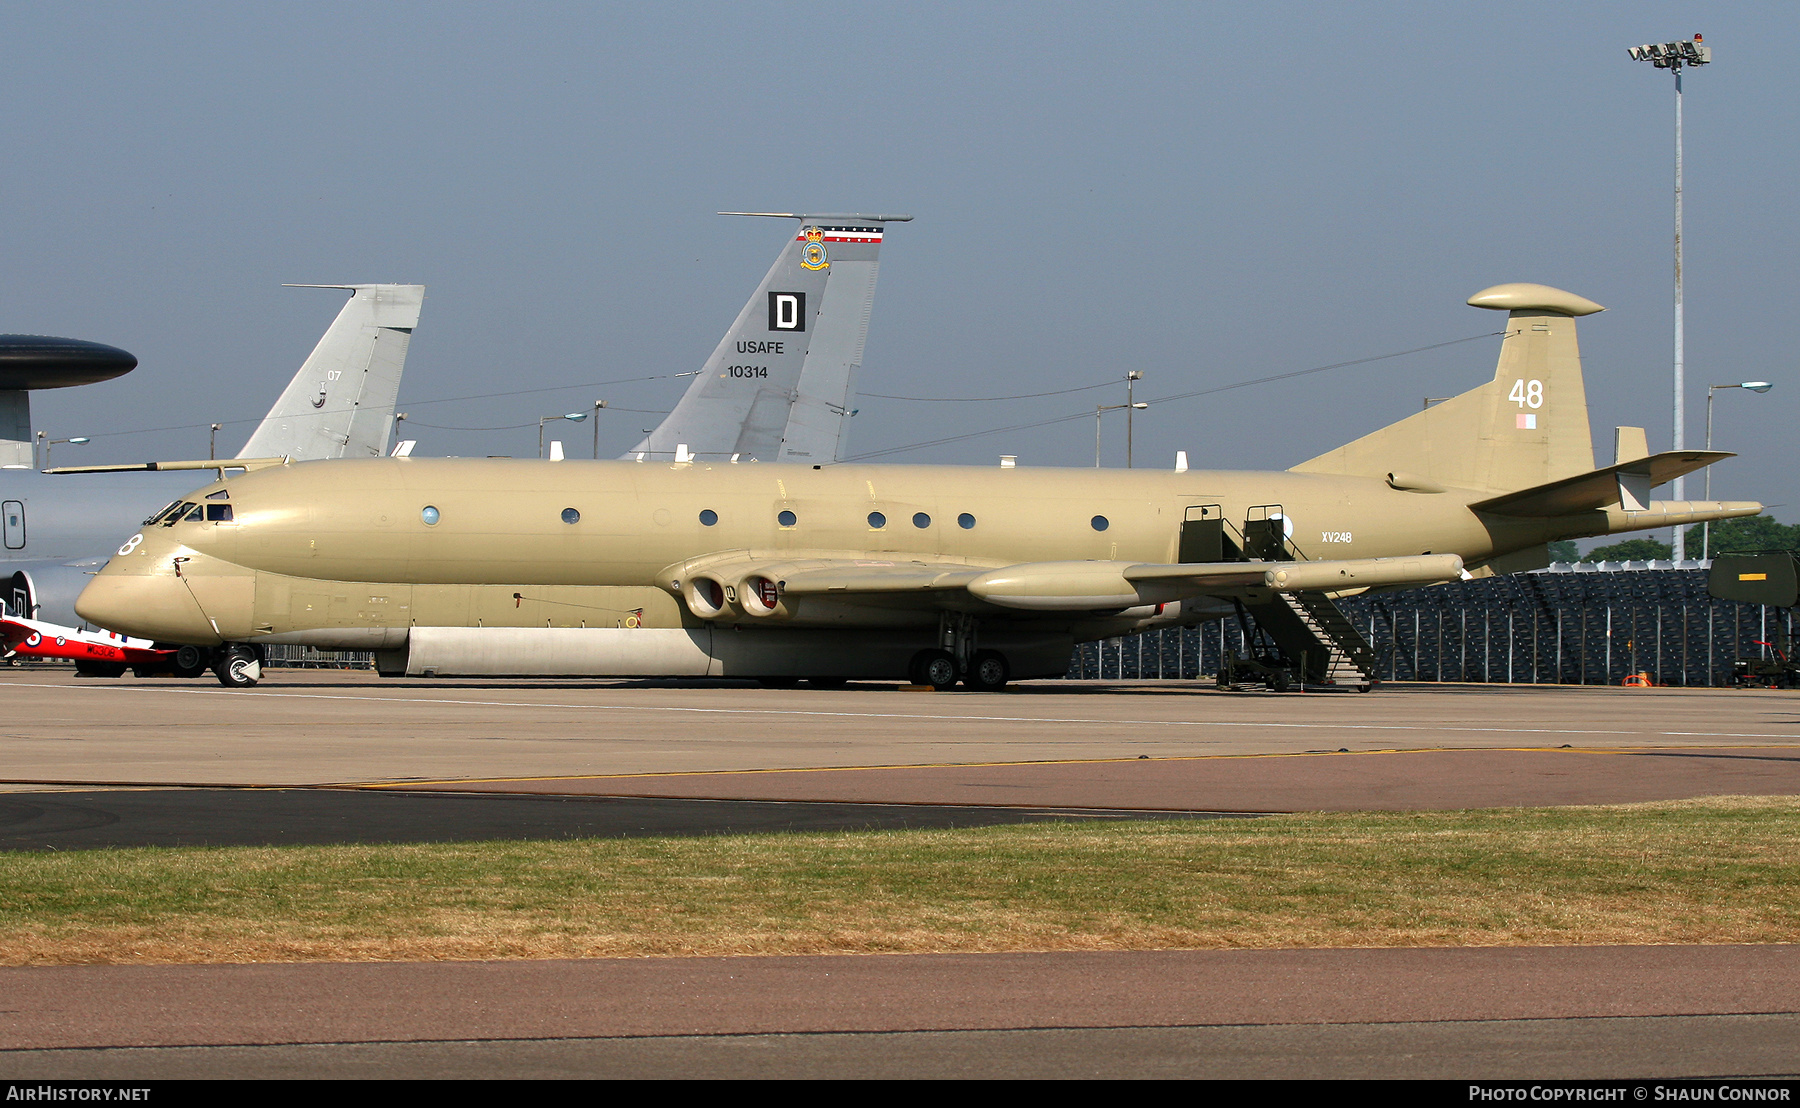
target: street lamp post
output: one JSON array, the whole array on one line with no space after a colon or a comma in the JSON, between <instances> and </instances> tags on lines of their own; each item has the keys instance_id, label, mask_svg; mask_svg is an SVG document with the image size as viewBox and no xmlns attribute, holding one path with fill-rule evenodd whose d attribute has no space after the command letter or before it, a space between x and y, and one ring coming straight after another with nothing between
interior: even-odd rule
<instances>
[{"instance_id":1,"label":"street lamp post","mask_svg":"<svg viewBox=\"0 0 1800 1108\"><path fill-rule=\"evenodd\" d=\"M1739 388L1758 393L1766 393L1774 386L1771 382L1754 381L1735 384L1716 384L1708 386L1707 397L1705 449L1710 452L1712 448L1713 408L1713 395L1716 390L1734 388ZM1703 541L1702 560L1708 559L1710 552L1710 521L1704 521L1703 526ZM1711 497L1710 490L1711 467L1708 465L1705 480L1705 489L1704 498L1710 502Z\"/></svg>"},{"instance_id":2,"label":"street lamp post","mask_svg":"<svg viewBox=\"0 0 1800 1108\"><path fill-rule=\"evenodd\" d=\"M1674 258L1674 298L1675 318L1673 375L1674 397L1673 450L1683 450L1685 445L1684 416L1684 334L1682 192L1683 146L1682 121L1682 68L1711 63L1710 47L1703 45L1703 36L1696 34L1691 40L1639 46L1627 49L1632 60L1651 62L1656 68L1670 69L1675 79ZM1681 527L1675 527L1673 541L1673 556L1678 562L1685 557L1685 538ZM1684 477L1674 479L1672 492L1677 501L1684 499Z\"/></svg>"},{"instance_id":3,"label":"street lamp post","mask_svg":"<svg viewBox=\"0 0 1800 1108\"><path fill-rule=\"evenodd\" d=\"M216 435L218 431L222 429L222 424L216 423L210 424L209 439L209 460L216 460Z\"/></svg>"},{"instance_id":4,"label":"street lamp post","mask_svg":"<svg viewBox=\"0 0 1800 1108\"><path fill-rule=\"evenodd\" d=\"M544 427L549 422L559 420L566 420L578 423L587 419L590 414L585 411L542 417L539 421L538 449L540 459L544 458Z\"/></svg>"},{"instance_id":5,"label":"street lamp post","mask_svg":"<svg viewBox=\"0 0 1800 1108\"><path fill-rule=\"evenodd\" d=\"M43 468L50 469L51 449L54 445L63 444L86 444L90 442L89 437L74 437L58 440L45 440L43 455ZM44 434L40 432L40 437Z\"/></svg>"},{"instance_id":6,"label":"street lamp post","mask_svg":"<svg viewBox=\"0 0 1800 1108\"><path fill-rule=\"evenodd\" d=\"M607 404L606 400L596 400L593 405L595 417L593 427L594 444L593 447L593 455L594 461L598 459L599 428L597 415L600 410L606 408Z\"/></svg>"},{"instance_id":7,"label":"street lamp post","mask_svg":"<svg viewBox=\"0 0 1800 1108\"><path fill-rule=\"evenodd\" d=\"M1099 469L1101 462L1101 417L1104 412L1115 410L1125 410L1130 411L1147 409L1148 404L1143 402L1115 405L1096 405L1096 440L1095 467ZM1129 432L1129 414L1128 416L1128 436Z\"/></svg>"},{"instance_id":8,"label":"street lamp post","mask_svg":"<svg viewBox=\"0 0 1800 1108\"><path fill-rule=\"evenodd\" d=\"M1142 371L1133 370L1128 372L1126 376L1128 391L1127 410L1127 468L1132 468L1133 458L1133 415L1137 407L1133 402L1133 386L1135 382L1143 377Z\"/></svg>"}]
</instances>

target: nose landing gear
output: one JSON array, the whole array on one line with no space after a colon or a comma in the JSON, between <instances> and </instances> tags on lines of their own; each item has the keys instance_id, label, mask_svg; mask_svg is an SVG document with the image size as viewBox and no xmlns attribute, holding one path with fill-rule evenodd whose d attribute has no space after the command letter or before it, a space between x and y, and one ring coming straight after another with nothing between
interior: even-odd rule
<instances>
[{"instance_id":1,"label":"nose landing gear","mask_svg":"<svg viewBox=\"0 0 1800 1108\"><path fill-rule=\"evenodd\" d=\"M250 688L257 684L262 674L262 653L256 647L244 644L230 644L220 649L216 657L213 668L221 684L228 688Z\"/></svg>"}]
</instances>

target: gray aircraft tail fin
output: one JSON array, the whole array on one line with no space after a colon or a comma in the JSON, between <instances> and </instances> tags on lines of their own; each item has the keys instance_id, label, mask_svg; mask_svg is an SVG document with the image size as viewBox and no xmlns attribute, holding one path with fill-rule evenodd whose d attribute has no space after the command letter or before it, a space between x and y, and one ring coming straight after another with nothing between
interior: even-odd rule
<instances>
[{"instance_id":1,"label":"gray aircraft tail fin","mask_svg":"<svg viewBox=\"0 0 1800 1108\"><path fill-rule=\"evenodd\" d=\"M412 333L417 323L425 290L422 285L363 284L288 286L344 289L354 293L238 455L239 459L284 456L297 460L384 457L394 420L394 406Z\"/></svg>"},{"instance_id":2,"label":"gray aircraft tail fin","mask_svg":"<svg viewBox=\"0 0 1800 1108\"><path fill-rule=\"evenodd\" d=\"M1296 472L1384 476L1394 483L1421 479L1443 485L1500 492L1523 490L1587 473L1594 467L1585 391L1576 336L1576 318L1604 310L1600 305L1565 291L1535 284L1509 284L1486 289L1469 299L1470 305L1509 313L1495 375L1489 382L1292 468Z\"/></svg>"},{"instance_id":3,"label":"gray aircraft tail fin","mask_svg":"<svg viewBox=\"0 0 1800 1108\"><path fill-rule=\"evenodd\" d=\"M911 220L905 215L762 213L720 213L794 218L801 224L676 407L662 423L625 456L651 460L673 460L685 446L687 456L704 460L750 460L826 464L841 456L875 290L879 250L885 223Z\"/></svg>"}]
</instances>

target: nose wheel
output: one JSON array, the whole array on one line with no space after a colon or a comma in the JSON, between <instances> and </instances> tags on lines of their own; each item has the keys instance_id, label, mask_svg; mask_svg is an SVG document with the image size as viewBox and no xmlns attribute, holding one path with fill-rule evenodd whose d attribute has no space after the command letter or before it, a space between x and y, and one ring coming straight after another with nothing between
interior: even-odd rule
<instances>
[{"instance_id":1,"label":"nose wheel","mask_svg":"<svg viewBox=\"0 0 1800 1108\"><path fill-rule=\"evenodd\" d=\"M229 645L221 651L213 668L221 684L228 688L244 689L255 686L261 678L262 664L260 652L248 645Z\"/></svg>"}]
</instances>

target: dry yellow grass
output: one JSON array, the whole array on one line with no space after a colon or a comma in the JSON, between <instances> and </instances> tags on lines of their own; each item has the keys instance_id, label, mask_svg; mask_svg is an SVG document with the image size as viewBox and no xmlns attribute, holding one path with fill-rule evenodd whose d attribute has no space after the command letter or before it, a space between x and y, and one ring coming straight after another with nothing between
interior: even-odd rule
<instances>
[{"instance_id":1,"label":"dry yellow grass","mask_svg":"<svg viewBox=\"0 0 1800 1108\"><path fill-rule=\"evenodd\" d=\"M0 855L0 964L408 960L755 954L1242 947L1774 942L1800 942L1800 799L1743 797L1632 806L1470 812L1292 816L1256 820L1029 824L985 829L387 846L118 850Z\"/></svg>"}]
</instances>

